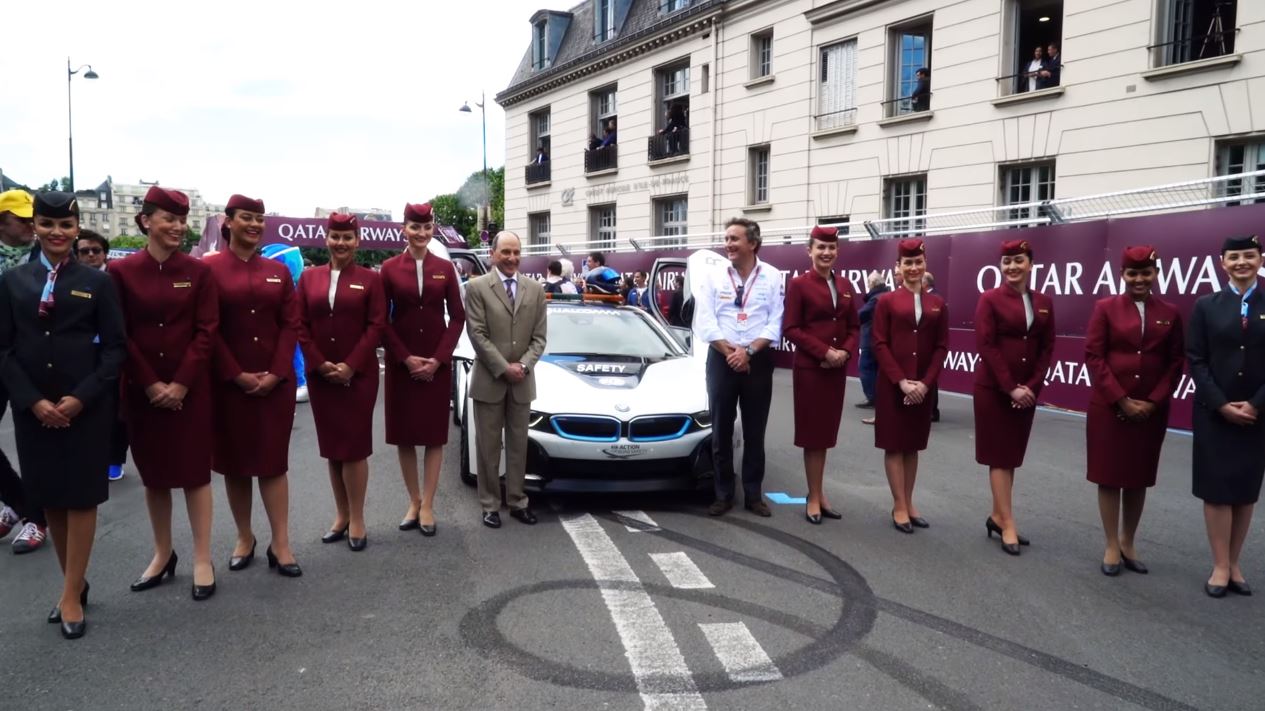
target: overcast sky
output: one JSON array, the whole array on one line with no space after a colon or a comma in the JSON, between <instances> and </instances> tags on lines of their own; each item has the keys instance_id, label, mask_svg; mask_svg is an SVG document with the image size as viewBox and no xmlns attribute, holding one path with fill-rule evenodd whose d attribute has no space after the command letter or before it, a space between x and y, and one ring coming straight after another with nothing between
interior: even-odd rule
<instances>
[{"instance_id":1,"label":"overcast sky","mask_svg":"<svg viewBox=\"0 0 1265 711\"><path fill-rule=\"evenodd\" d=\"M492 97L507 85L530 41L530 15L550 5L546 0L383 1L208 0L95 2L73 1L53 3L5 2L5 26L0 45L0 168L9 178L34 186L68 173L66 62L91 63L100 79L73 78L76 188L94 187L111 174L117 184L159 180L164 186L198 188L209 202L222 203L234 192L264 199L270 212L310 217L316 207L380 207L400 219L403 203L455 191L467 175L482 168L479 92L487 90L488 165L503 164L504 115ZM457 111L464 101L471 102L472 115Z\"/></svg>"}]
</instances>

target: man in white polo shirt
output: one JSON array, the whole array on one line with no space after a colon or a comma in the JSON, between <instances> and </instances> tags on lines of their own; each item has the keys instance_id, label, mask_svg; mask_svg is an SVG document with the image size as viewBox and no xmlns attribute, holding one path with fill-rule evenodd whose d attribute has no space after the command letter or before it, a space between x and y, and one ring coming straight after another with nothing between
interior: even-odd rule
<instances>
[{"instance_id":1,"label":"man in white polo shirt","mask_svg":"<svg viewBox=\"0 0 1265 711\"><path fill-rule=\"evenodd\" d=\"M725 228L725 250L731 264L723 273L712 277L700 290L695 309L695 329L699 342L710 343L706 373L713 433L712 450L715 473L715 497L708 514L719 517L732 508L734 498L733 425L741 404L744 446L741 468L745 509L764 517L772 514L761 492L765 466L764 438L772 396L773 359L770 347L780 340L784 301L784 280L780 270L757 259L762 240L758 223L744 218L732 218Z\"/></svg>"}]
</instances>

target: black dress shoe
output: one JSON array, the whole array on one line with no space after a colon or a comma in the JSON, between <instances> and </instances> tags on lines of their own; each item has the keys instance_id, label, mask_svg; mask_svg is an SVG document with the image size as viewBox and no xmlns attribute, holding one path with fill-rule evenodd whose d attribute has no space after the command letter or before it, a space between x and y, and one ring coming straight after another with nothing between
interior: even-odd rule
<instances>
[{"instance_id":1,"label":"black dress shoe","mask_svg":"<svg viewBox=\"0 0 1265 711\"><path fill-rule=\"evenodd\" d=\"M1104 562L1101 565L1101 571L1105 576L1114 577L1119 575L1121 571L1121 564L1119 563L1111 564Z\"/></svg>"},{"instance_id":2,"label":"black dress shoe","mask_svg":"<svg viewBox=\"0 0 1265 711\"><path fill-rule=\"evenodd\" d=\"M836 510L829 507L821 507L821 514L822 516L829 519L841 520L844 516Z\"/></svg>"},{"instance_id":3,"label":"black dress shoe","mask_svg":"<svg viewBox=\"0 0 1265 711\"><path fill-rule=\"evenodd\" d=\"M1000 537L1002 536L1002 528L989 516L986 520L986 530L989 538L994 532ZM1017 535L1018 544L1024 546L1030 545L1030 541L1022 535Z\"/></svg>"},{"instance_id":4,"label":"black dress shoe","mask_svg":"<svg viewBox=\"0 0 1265 711\"><path fill-rule=\"evenodd\" d=\"M1209 583L1206 583L1204 589L1207 595L1214 598L1225 598L1229 586L1221 585L1213 585Z\"/></svg>"},{"instance_id":5,"label":"black dress shoe","mask_svg":"<svg viewBox=\"0 0 1265 711\"><path fill-rule=\"evenodd\" d=\"M432 537L436 535L437 531L437 522L429 525L419 523L418 529L421 535L427 537Z\"/></svg>"},{"instance_id":6,"label":"black dress shoe","mask_svg":"<svg viewBox=\"0 0 1265 711\"><path fill-rule=\"evenodd\" d=\"M772 511L766 502L762 498L758 498L744 503L744 509L762 517L772 517Z\"/></svg>"},{"instance_id":7,"label":"black dress shoe","mask_svg":"<svg viewBox=\"0 0 1265 711\"><path fill-rule=\"evenodd\" d=\"M903 533L908 534L914 533L914 528L910 522L901 523L897 521L892 517L892 524L895 529Z\"/></svg>"},{"instance_id":8,"label":"black dress shoe","mask_svg":"<svg viewBox=\"0 0 1265 711\"><path fill-rule=\"evenodd\" d=\"M56 624L62 622L60 606L58 605L51 610L47 618L47 622L51 624ZM83 591L81 591L80 600L82 606L88 605L88 597L90 585L85 579Z\"/></svg>"},{"instance_id":9,"label":"black dress shoe","mask_svg":"<svg viewBox=\"0 0 1265 711\"><path fill-rule=\"evenodd\" d=\"M538 520L535 514L527 507L515 509L510 509L510 516L527 525L535 525Z\"/></svg>"},{"instance_id":10,"label":"black dress shoe","mask_svg":"<svg viewBox=\"0 0 1265 711\"><path fill-rule=\"evenodd\" d=\"M208 585L200 585L193 583L191 591L192 599L199 602L204 601L212 597L218 588L214 580ZM213 568L213 576L214 574L214 566Z\"/></svg>"},{"instance_id":11,"label":"black dress shoe","mask_svg":"<svg viewBox=\"0 0 1265 711\"><path fill-rule=\"evenodd\" d=\"M86 630L86 619L75 622L67 622L63 621L61 624L61 634L64 639L70 640L82 638Z\"/></svg>"},{"instance_id":12,"label":"black dress shoe","mask_svg":"<svg viewBox=\"0 0 1265 711\"><path fill-rule=\"evenodd\" d=\"M1250 596L1253 594L1250 586L1246 581L1238 582L1230 580L1226 587L1227 591L1243 596Z\"/></svg>"},{"instance_id":13,"label":"black dress shoe","mask_svg":"<svg viewBox=\"0 0 1265 711\"><path fill-rule=\"evenodd\" d=\"M720 516L730 511L733 507L733 500L723 500L717 499L708 507L708 515L713 516Z\"/></svg>"},{"instance_id":14,"label":"black dress shoe","mask_svg":"<svg viewBox=\"0 0 1265 711\"><path fill-rule=\"evenodd\" d=\"M351 551L356 552L361 552L365 550L367 546L367 534L366 536L357 538L358 537L348 537L348 546Z\"/></svg>"},{"instance_id":15,"label":"black dress shoe","mask_svg":"<svg viewBox=\"0 0 1265 711\"><path fill-rule=\"evenodd\" d=\"M862 402L856 404L855 407L861 409L874 409L874 405L872 401L867 401Z\"/></svg>"},{"instance_id":16,"label":"black dress shoe","mask_svg":"<svg viewBox=\"0 0 1265 711\"><path fill-rule=\"evenodd\" d=\"M1122 563L1124 568L1133 572L1141 574L1148 574L1149 571L1146 565L1139 560L1133 559L1122 555Z\"/></svg>"},{"instance_id":17,"label":"black dress shoe","mask_svg":"<svg viewBox=\"0 0 1265 711\"><path fill-rule=\"evenodd\" d=\"M917 516L910 517L910 522L913 526L917 528L928 529L930 526L929 522L925 519Z\"/></svg>"},{"instance_id":18,"label":"black dress shoe","mask_svg":"<svg viewBox=\"0 0 1265 711\"><path fill-rule=\"evenodd\" d=\"M244 556L233 556L230 558L229 571L238 571L243 570L248 567L253 562L257 545L257 539L253 539L250 552Z\"/></svg>"},{"instance_id":19,"label":"black dress shoe","mask_svg":"<svg viewBox=\"0 0 1265 711\"><path fill-rule=\"evenodd\" d=\"M822 513L814 515L809 513L806 505L805 512L805 517L808 522L815 525L821 525L822 521Z\"/></svg>"},{"instance_id":20,"label":"black dress shoe","mask_svg":"<svg viewBox=\"0 0 1265 711\"><path fill-rule=\"evenodd\" d=\"M340 530L331 530L322 536L321 542L327 544L338 542L344 539L347 535L349 526L345 526Z\"/></svg>"},{"instance_id":21,"label":"black dress shoe","mask_svg":"<svg viewBox=\"0 0 1265 711\"><path fill-rule=\"evenodd\" d=\"M406 518L401 521L398 527L400 531L407 531L419 528L419 519L415 518Z\"/></svg>"},{"instance_id":22,"label":"black dress shoe","mask_svg":"<svg viewBox=\"0 0 1265 711\"><path fill-rule=\"evenodd\" d=\"M288 564L281 564L279 560L273 552L270 545L266 552L269 568L277 568L277 573L284 577L295 578L302 576L302 570L296 561Z\"/></svg>"},{"instance_id":23,"label":"black dress shoe","mask_svg":"<svg viewBox=\"0 0 1265 711\"><path fill-rule=\"evenodd\" d=\"M177 554L173 550L168 561L160 572L156 575L148 577L143 576L139 578L131 584L130 589L134 592L144 591L158 586L166 580L173 579L178 559Z\"/></svg>"},{"instance_id":24,"label":"black dress shoe","mask_svg":"<svg viewBox=\"0 0 1265 711\"><path fill-rule=\"evenodd\" d=\"M501 527L501 521L499 513L500 512L492 511L482 513L482 522L485 526L496 529Z\"/></svg>"},{"instance_id":25,"label":"black dress shoe","mask_svg":"<svg viewBox=\"0 0 1265 711\"><path fill-rule=\"evenodd\" d=\"M1016 556L1020 555L1020 544L1017 543L1013 544L1008 544L1003 541L1001 545L1002 550L1009 555Z\"/></svg>"}]
</instances>

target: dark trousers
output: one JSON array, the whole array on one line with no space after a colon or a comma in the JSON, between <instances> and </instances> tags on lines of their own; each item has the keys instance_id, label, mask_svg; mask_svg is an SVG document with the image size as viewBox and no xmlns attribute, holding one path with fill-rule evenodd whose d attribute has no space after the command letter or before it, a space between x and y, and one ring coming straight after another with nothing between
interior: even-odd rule
<instances>
[{"instance_id":1,"label":"dark trousers","mask_svg":"<svg viewBox=\"0 0 1265 711\"><path fill-rule=\"evenodd\" d=\"M859 372L859 377L865 398L867 402L874 402L876 381L878 372L878 364L871 348L861 349L858 366Z\"/></svg>"},{"instance_id":2,"label":"dark trousers","mask_svg":"<svg viewBox=\"0 0 1265 711\"><path fill-rule=\"evenodd\" d=\"M760 497L765 467L764 441L773 390L773 359L768 349L762 350L752 358L749 373L736 373L728 365L724 357L714 349L709 349L706 374L712 424L712 450L715 473L715 495L718 500L730 501L735 497L733 449L733 429L740 405L743 433L742 482L745 501L753 502Z\"/></svg>"},{"instance_id":3,"label":"dark trousers","mask_svg":"<svg viewBox=\"0 0 1265 711\"><path fill-rule=\"evenodd\" d=\"M0 449L0 500L13 509L21 519L35 523L41 526L47 526L43 510L31 498L26 490L20 477L3 451ZM7 392L0 404L0 420L2 420L8 406Z\"/></svg>"},{"instance_id":4,"label":"dark trousers","mask_svg":"<svg viewBox=\"0 0 1265 711\"><path fill-rule=\"evenodd\" d=\"M126 462L129 440L128 431L125 423L121 416L116 418L112 436L110 464L121 466Z\"/></svg>"}]
</instances>

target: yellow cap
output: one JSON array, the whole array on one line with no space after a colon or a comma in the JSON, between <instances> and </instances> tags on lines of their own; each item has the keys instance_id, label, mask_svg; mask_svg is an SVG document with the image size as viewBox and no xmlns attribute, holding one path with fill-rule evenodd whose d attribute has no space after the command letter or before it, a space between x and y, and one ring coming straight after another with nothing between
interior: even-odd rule
<instances>
[{"instance_id":1,"label":"yellow cap","mask_svg":"<svg viewBox=\"0 0 1265 711\"><path fill-rule=\"evenodd\" d=\"M33 219L33 197L25 191L20 189L14 189L8 191L0 192L0 213L11 212L20 218Z\"/></svg>"}]
</instances>

